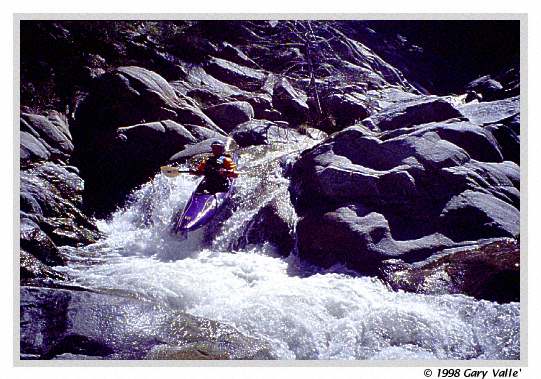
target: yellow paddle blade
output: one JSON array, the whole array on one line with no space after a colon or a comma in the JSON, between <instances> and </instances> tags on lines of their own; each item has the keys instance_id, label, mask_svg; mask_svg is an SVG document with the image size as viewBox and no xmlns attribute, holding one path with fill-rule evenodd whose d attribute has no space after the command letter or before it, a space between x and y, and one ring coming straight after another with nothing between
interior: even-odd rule
<instances>
[{"instance_id":1,"label":"yellow paddle blade","mask_svg":"<svg viewBox=\"0 0 541 379\"><path fill-rule=\"evenodd\" d=\"M179 175L179 169L175 167L169 166L162 166L160 167L162 174L163 174L168 177L175 177Z\"/></svg>"}]
</instances>

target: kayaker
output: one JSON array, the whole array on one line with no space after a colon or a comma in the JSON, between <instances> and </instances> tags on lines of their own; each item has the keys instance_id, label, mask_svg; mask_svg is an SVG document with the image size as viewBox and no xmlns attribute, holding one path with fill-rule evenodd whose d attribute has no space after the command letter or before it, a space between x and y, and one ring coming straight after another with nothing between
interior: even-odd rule
<instances>
[{"instance_id":1,"label":"kayaker","mask_svg":"<svg viewBox=\"0 0 541 379\"><path fill-rule=\"evenodd\" d=\"M198 187L204 191L208 191L209 193L224 192L228 190L230 183L230 178L234 178L238 177L237 168L231 156L226 152L225 145L222 141L217 140L211 143L212 155L201 162L197 167L193 174L198 175L204 175L205 177L203 186Z\"/></svg>"}]
</instances>

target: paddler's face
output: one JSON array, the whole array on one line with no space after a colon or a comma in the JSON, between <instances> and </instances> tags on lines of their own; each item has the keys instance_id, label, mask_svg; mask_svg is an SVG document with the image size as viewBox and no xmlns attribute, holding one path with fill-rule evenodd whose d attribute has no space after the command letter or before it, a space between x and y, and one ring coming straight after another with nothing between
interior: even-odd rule
<instances>
[{"instance_id":1,"label":"paddler's face","mask_svg":"<svg viewBox=\"0 0 541 379\"><path fill-rule=\"evenodd\" d=\"M223 154L225 149L224 148L223 146L215 145L213 146L211 146L212 152L214 156L219 156Z\"/></svg>"}]
</instances>

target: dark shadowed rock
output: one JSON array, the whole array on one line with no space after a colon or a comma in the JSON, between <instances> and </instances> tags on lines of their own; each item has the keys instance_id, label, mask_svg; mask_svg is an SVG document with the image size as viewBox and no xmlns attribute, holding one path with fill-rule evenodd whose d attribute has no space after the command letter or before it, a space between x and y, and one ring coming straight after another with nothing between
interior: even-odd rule
<instances>
[{"instance_id":1,"label":"dark shadowed rock","mask_svg":"<svg viewBox=\"0 0 541 379\"><path fill-rule=\"evenodd\" d=\"M501 83L487 75L474 80L465 86L466 90L472 90L482 95L483 101L490 101L497 100L502 98L504 94L504 89Z\"/></svg>"},{"instance_id":2,"label":"dark shadowed rock","mask_svg":"<svg viewBox=\"0 0 541 379\"><path fill-rule=\"evenodd\" d=\"M263 342L244 336L230 326L212 321L191 316L171 309L165 305L148 302L141 302L133 299L89 292L26 287L22 287L20 315L21 335L20 341L21 354L34 356L39 359L61 358L66 355L81 355L104 359L153 359L196 358L197 354L206 355L204 349L198 349L199 345L212 346L213 356L218 356L222 359L273 359L269 347ZM179 348L186 354L171 354Z\"/></svg>"},{"instance_id":3,"label":"dark shadowed rock","mask_svg":"<svg viewBox=\"0 0 541 379\"><path fill-rule=\"evenodd\" d=\"M89 131L106 131L117 128L136 124L169 119L184 123L200 125L217 130L215 124L194 104L188 100L179 97L171 85L162 77L156 73L141 67L130 66L119 68L103 75L97 79L90 93L81 103L76 113L76 119L79 127Z\"/></svg>"},{"instance_id":4,"label":"dark shadowed rock","mask_svg":"<svg viewBox=\"0 0 541 379\"><path fill-rule=\"evenodd\" d=\"M394 289L419 293L440 295L445 294L465 294L476 298L502 303L520 301L520 249L517 241L506 239L467 249L461 248L424 263L414 265L410 265L403 262L390 261L382 267L381 278Z\"/></svg>"},{"instance_id":5,"label":"dark shadowed rock","mask_svg":"<svg viewBox=\"0 0 541 379\"><path fill-rule=\"evenodd\" d=\"M363 121L363 124L372 129L385 131L386 130L392 130L400 128L405 128L430 122L435 122L442 121L454 118L461 118L464 116L453 105L441 98L433 97L426 97L419 100L415 100L402 103L398 103L387 108Z\"/></svg>"},{"instance_id":6,"label":"dark shadowed rock","mask_svg":"<svg viewBox=\"0 0 541 379\"><path fill-rule=\"evenodd\" d=\"M324 98L322 102L324 108L328 114L332 115L336 121L336 125L339 130L347 126L353 125L357 121L362 120L369 116L366 96L354 92L352 93L338 93L332 94Z\"/></svg>"},{"instance_id":7,"label":"dark shadowed rock","mask_svg":"<svg viewBox=\"0 0 541 379\"><path fill-rule=\"evenodd\" d=\"M125 199L126 195L138 185L142 184L158 171L160 166L165 162L176 152L182 149L187 145L198 141L185 126L170 120L146 123L119 128L111 135L104 139L101 145L95 146L93 150L86 153L85 160L80 163L81 173L85 180L86 187L85 200L90 207L99 211L111 210L114 206Z\"/></svg>"},{"instance_id":8,"label":"dark shadowed rock","mask_svg":"<svg viewBox=\"0 0 541 379\"><path fill-rule=\"evenodd\" d=\"M444 233L455 241L464 240L475 240L481 238L486 238L495 236L516 237L520 231L519 214L519 210L511 205L488 194L467 190L462 193L455 196L448 202L442 211L440 218L441 228Z\"/></svg>"},{"instance_id":9,"label":"dark shadowed rock","mask_svg":"<svg viewBox=\"0 0 541 379\"><path fill-rule=\"evenodd\" d=\"M52 154L53 158L67 158L72 152L74 147L71 141L71 136L67 122L58 112L51 112L49 116L38 115L25 113L21 113L21 130L30 133L42 143Z\"/></svg>"},{"instance_id":10,"label":"dark shadowed rock","mask_svg":"<svg viewBox=\"0 0 541 379\"><path fill-rule=\"evenodd\" d=\"M50 238L40 229L38 225L28 218L21 218L20 225L20 237L21 249L22 249L31 254L44 264L53 266L63 264L63 261L58 253L58 248Z\"/></svg>"},{"instance_id":11,"label":"dark shadowed rock","mask_svg":"<svg viewBox=\"0 0 541 379\"><path fill-rule=\"evenodd\" d=\"M252 244L260 245L266 243L270 243L277 249L277 253L283 256L288 256L293 249L295 242L295 238L293 234L294 216L289 208L283 206L280 201L272 201L259 210L247 224L241 238L239 239L234 247L236 249L243 249Z\"/></svg>"},{"instance_id":12,"label":"dark shadowed rock","mask_svg":"<svg viewBox=\"0 0 541 379\"><path fill-rule=\"evenodd\" d=\"M261 89L264 84L267 75L262 71L251 68L219 58L210 58L206 63L204 67L206 72L223 82L236 86L244 90L251 91L255 91Z\"/></svg>"},{"instance_id":13,"label":"dark shadowed rock","mask_svg":"<svg viewBox=\"0 0 541 379\"><path fill-rule=\"evenodd\" d=\"M300 90L293 88L293 87L286 78L281 78L274 84L272 102L274 107L283 114L288 121L294 125L298 125L307 120L309 110L309 106L307 104L307 97L305 93Z\"/></svg>"},{"instance_id":14,"label":"dark shadowed rock","mask_svg":"<svg viewBox=\"0 0 541 379\"><path fill-rule=\"evenodd\" d=\"M337 263L343 264L362 273L371 274L375 273L383 260L394 258L399 258L409 261L421 260L444 248L453 246L453 242L441 234L435 234L414 240L404 241L395 240L391 234L388 223L384 216L378 213L366 213L361 209L344 207L321 215L308 215L301 219L297 226L298 250L301 258L318 265L327 268Z\"/></svg>"},{"instance_id":15,"label":"dark shadowed rock","mask_svg":"<svg viewBox=\"0 0 541 379\"><path fill-rule=\"evenodd\" d=\"M486 126L485 129L491 132L497 141L501 149L503 157L518 164L520 163L520 132L519 119L515 124L515 122L507 124L494 124Z\"/></svg>"},{"instance_id":16,"label":"dark shadowed rock","mask_svg":"<svg viewBox=\"0 0 541 379\"><path fill-rule=\"evenodd\" d=\"M21 131L20 134L20 161L22 166L26 166L33 162L37 162L47 160L51 155L45 146L35 137L31 134L27 132Z\"/></svg>"},{"instance_id":17,"label":"dark shadowed rock","mask_svg":"<svg viewBox=\"0 0 541 379\"><path fill-rule=\"evenodd\" d=\"M231 135L238 145L242 147L253 145L271 144L278 142L286 143L291 141L295 141L300 135L294 130L281 127L273 122L264 120L251 120L240 125L231 131Z\"/></svg>"},{"instance_id":18,"label":"dark shadowed rock","mask_svg":"<svg viewBox=\"0 0 541 379\"><path fill-rule=\"evenodd\" d=\"M205 113L222 129L227 132L231 131L236 126L250 120L254 117L254 111L252 107L248 102L240 101L233 102L223 103L205 109Z\"/></svg>"},{"instance_id":19,"label":"dark shadowed rock","mask_svg":"<svg viewBox=\"0 0 541 379\"><path fill-rule=\"evenodd\" d=\"M238 48L234 46L227 42L224 42L221 47L219 53L220 58L222 58L238 64L247 67L256 69L260 67L243 52Z\"/></svg>"}]
</instances>

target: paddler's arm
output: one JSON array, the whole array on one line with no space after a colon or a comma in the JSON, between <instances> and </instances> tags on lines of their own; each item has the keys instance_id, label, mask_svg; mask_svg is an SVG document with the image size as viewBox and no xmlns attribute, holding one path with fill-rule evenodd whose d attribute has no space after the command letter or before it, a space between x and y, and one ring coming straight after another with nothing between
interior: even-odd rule
<instances>
[{"instance_id":1,"label":"paddler's arm","mask_svg":"<svg viewBox=\"0 0 541 379\"><path fill-rule=\"evenodd\" d=\"M190 174L195 175L203 175L205 170L206 164L206 160L202 160L198 165L195 170L190 170Z\"/></svg>"},{"instance_id":2,"label":"paddler's arm","mask_svg":"<svg viewBox=\"0 0 541 379\"><path fill-rule=\"evenodd\" d=\"M224 160L223 164L223 168L220 170L224 176L234 178L238 177L238 172L236 172L237 167L233 160L231 158L227 157Z\"/></svg>"}]
</instances>

